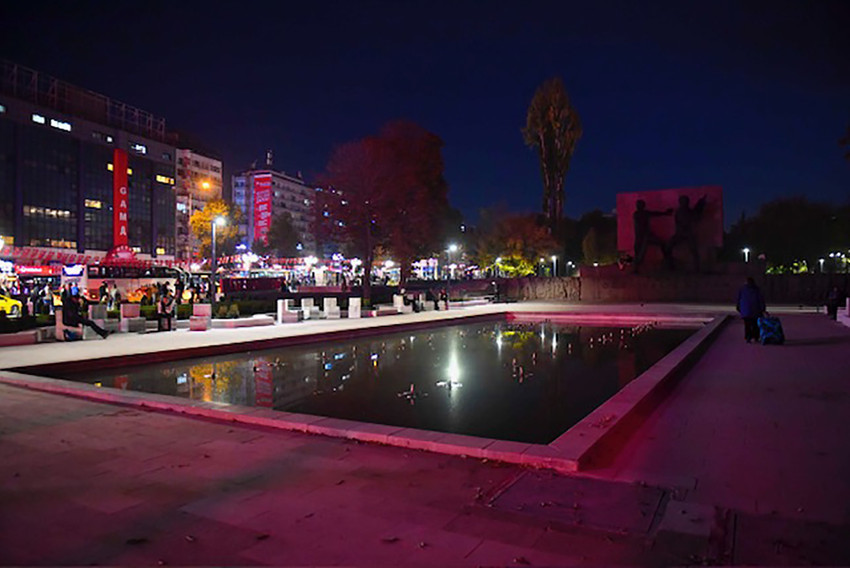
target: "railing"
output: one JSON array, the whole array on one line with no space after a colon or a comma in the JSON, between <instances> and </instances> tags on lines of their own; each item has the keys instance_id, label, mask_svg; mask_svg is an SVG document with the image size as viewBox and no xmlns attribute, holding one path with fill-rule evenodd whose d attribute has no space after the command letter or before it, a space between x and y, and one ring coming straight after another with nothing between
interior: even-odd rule
<instances>
[{"instance_id":1,"label":"railing","mask_svg":"<svg viewBox=\"0 0 850 568\"><path fill-rule=\"evenodd\" d=\"M166 141L165 119L156 117L150 113L105 96L70 84L24 66L0 59L0 92L21 99L50 108L56 111L86 119L160 141Z\"/></svg>"}]
</instances>

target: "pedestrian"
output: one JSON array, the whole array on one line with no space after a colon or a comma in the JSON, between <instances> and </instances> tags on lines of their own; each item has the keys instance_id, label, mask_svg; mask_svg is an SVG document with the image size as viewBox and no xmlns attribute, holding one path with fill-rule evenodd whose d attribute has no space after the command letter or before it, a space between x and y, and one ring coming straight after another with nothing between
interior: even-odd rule
<instances>
[{"instance_id":1,"label":"pedestrian","mask_svg":"<svg viewBox=\"0 0 850 568\"><path fill-rule=\"evenodd\" d=\"M837 314L839 306L843 303L843 294L835 284L828 293L826 302L827 314L830 319L837 320Z\"/></svg>"},{"instance_id":2,"label":"pedestrian","mask_svg":"<svg viewBox=\"0 0 850 568\"><path fill-rule=\"evenodd\" d=\"M174 301L170 291L166 288L158 304L158 310L159 314L158 327L158 331L172 331L172 321L174 314Z\"/></svg>"},{"instance_id":3,"label":"pedestrian","mask_svg":"<svg viewBox=\"0 0 850 568\"><path fill-rule=\"evenodd\" d=\"M759 336L758 319L764 315L766 309L765 302L763 295L752 277L747 277L745 285L739 289L736 307L744 322L745 339L748 344L753 340L758 340Z\"/></svg>"},{"instance_id":4,"label":"pedestrian","mask_svg":"<svg viewBox=\"0 0 850 568\"><path fill-rule=\"evenodd\" d=\"M91 328L104 339L109 336L109 332L99 326L93 321L83 316L81 313L82 306L78 295L70 295L62 307L62 322L65 327L76 328L85 325ZM74 339L69 330L65 330L66 340ZM75 339L82 339L81 337Z\"/></svg>"}]
</instances>

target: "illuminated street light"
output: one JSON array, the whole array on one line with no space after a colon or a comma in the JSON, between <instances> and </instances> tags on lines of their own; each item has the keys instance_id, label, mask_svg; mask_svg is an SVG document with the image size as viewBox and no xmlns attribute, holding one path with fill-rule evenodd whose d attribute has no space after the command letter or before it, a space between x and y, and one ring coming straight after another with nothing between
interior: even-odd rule
<instances>
[{"instance_id":1,"label":"illuminated street light","mask_svg":"<svg viewBox=\"0 0 850 568\"><path fill-rule=\"evenodd\" d=\"M818 260L819 264L819 268L821 273L823 272L824 260L824 258L819 258Z\"/></svg>"},{"instance_id":2,"label":"illuminated street light","mask_svg":"<svg viewBox=\"0 0 850 568\"><path fill-rule=\"evenodd\" d=\"M747 247L746 247L742 249L742 253L744 254L744 259L745 263L748 263L749 261L749 257L750 249Z\"/></svg>"},{"instance_id":3,"label":"illuminated street light","mask_svg":"<svg viewBox=\"0 0 850 568\"><path fill-rule=\"evenodd\" d=\"M202 188L205 189L209 189L210 187L210 183L207 181L203 181L201 184Z\"/></svg>"},{"instance_id":4,"label":"illuminated street light","mask_svg":"<svg viewBox=\"0 0 850 568\"><path fill-rule=\"evenodd\" d=\"M212 313L215 314L214 307L215 309L216 294L217 290L216 285L217 259L216 250L216 226L224 226L226 223L226 219L222 216L216 216L211 223L211 241L212 261L211 290L212 296L211 303Z\"/></svg>"},{"instance_id":5,"label":"illuminated street light","mask_svg":"<svg viewBox=\"0 0 850 568\"><path fill-rule=\"evenodd\" d=\"M553 265L553 277L557 277L557 256L552 254L551 258Z\"/></svg>"},{"instance_id":6,"label":"illuminated street light","mask_svg":"<svg viewBox=\"0 0 850 568\"><path fill-rule=\"evenodd\" d=\"M454 243L453 243L448 246L448 251L451 253L453 253L457 251L458 249L458 245Z\"/></svg>"}]
</instances>

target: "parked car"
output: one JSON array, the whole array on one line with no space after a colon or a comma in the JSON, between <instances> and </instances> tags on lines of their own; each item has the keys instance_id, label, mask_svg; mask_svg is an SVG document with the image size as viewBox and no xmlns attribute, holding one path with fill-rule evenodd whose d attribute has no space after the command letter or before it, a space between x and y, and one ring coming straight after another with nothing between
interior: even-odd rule
<instances>
[{"instance_id":1,"label":"parked car","mask_svg":"<svg viewBox=\"0 0 850 568\"><path fill-rule=\"evenodd\" d=\"M0 310L6 313L7 317L16 318L22 316L22 303L19 301L4 295L0 295Z\"/></svg>"}]
</instances>

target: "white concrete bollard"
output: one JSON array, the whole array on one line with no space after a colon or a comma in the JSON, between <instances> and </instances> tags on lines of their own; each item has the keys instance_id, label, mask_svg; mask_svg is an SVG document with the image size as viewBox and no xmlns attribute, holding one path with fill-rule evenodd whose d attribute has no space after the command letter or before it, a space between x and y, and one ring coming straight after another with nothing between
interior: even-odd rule
<instances>
[{"instance_id":1,"label":"white concrete bollard","mask_svg":"<svg viewBox=\"0 0 850 568\"><path fill-rule=\"evenodd\" d=\"M348 312L348 318L361 318L361 309L362 299L358 297L349 297Z\"/></svg>"},{"instance_id":2,"label":"white concrete bollard","mask_svg":"<svg viewBox=\"0 0 850 568\"><path fill-rule=\"evenodd\" d=\"M336 298L331 297L329 298L323 298L323 314L326 319L340 319L340 308L338 307Z\"/></svg>"}]
</instances>

